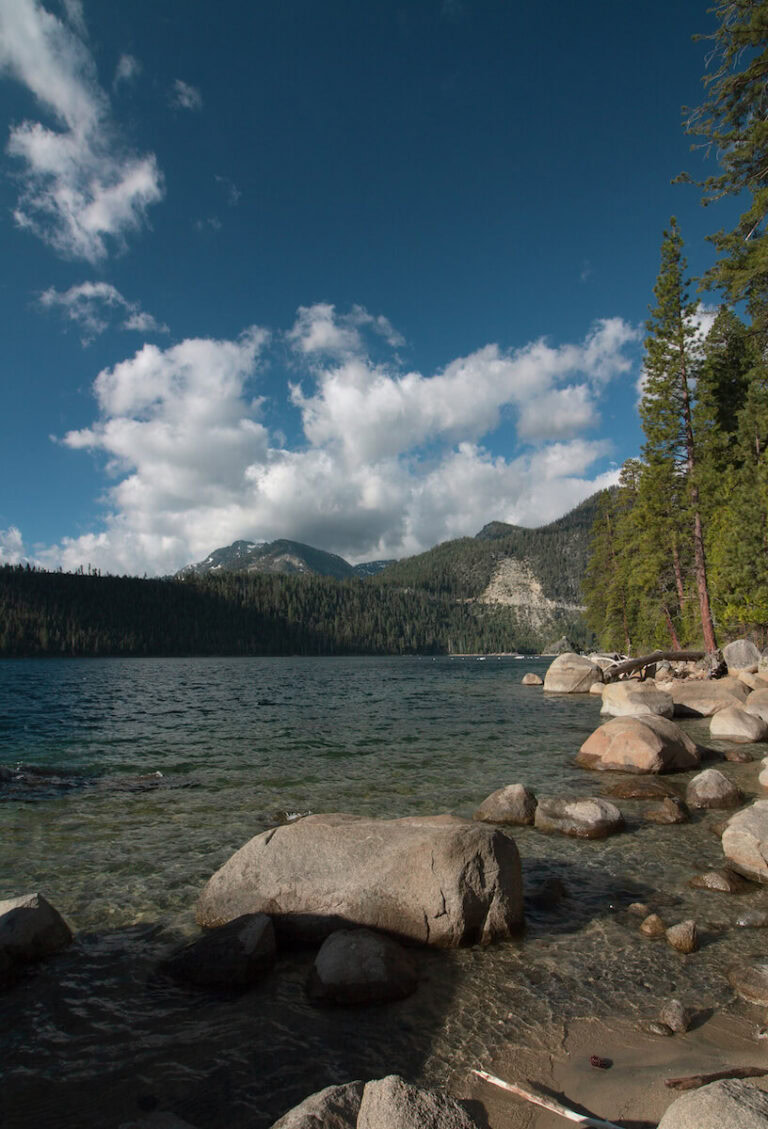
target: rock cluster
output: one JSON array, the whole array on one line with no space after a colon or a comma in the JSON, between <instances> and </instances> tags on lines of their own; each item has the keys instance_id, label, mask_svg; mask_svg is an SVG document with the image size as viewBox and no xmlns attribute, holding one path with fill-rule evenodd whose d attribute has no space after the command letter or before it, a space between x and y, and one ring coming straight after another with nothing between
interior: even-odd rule
<instances>
[{"instance_id":1,"label":"rock cluster","mask_svg":"<svg viewBox=\"0 0 768 1129\"><path fill-rule=\"evenodd\" d=\"M10 899L0 901L0 983L12 980L23 965L39 961L56 953L67 947L72 942L72 932L57 910L39 892Z\"/></svg>"}]
</instances>

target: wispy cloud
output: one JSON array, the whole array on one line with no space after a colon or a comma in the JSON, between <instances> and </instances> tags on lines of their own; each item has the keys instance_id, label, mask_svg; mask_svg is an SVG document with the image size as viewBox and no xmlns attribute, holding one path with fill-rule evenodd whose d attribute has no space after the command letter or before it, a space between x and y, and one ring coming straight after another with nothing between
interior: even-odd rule
<instances>
[{"instance_id":1,"label":"wispy cloud","mask_svg":"<svg viewBox=\"0 0 768 1129\"><path fill-rule=\"evenodd\" d=\"M122 54L117 65L113 82L113 89L117 89L120 85L129 83L135 80L141 72L142 68L140 61L130 54Z\"/></svg>"},{"instance_id":2,"label":"wispy cloud","mask_svg":"<svg viewBox=\"0 0 768 1129\"><path fill-rule=\"evenodd\" d=\"M216 174L215 178L216 182L223 188L226 194L227 203L231 207L237 206L242 196L241 190L230 179L225 176Z\"/></svg>"},{"instance_id":3,"label":"wispy cloud","mask_svg":"<svg viewBox=\"0 0 768 1129\"><path fill-rule=\"evenodd\" d=\"M196 88L180 79L176 79L173 85L171 96L171 103L174 108L196 111L202 108L203 101L200 91Z\"/></svg>"},{"instance_id":4,"label":"wispy cloud","mask_svg":"<svg viewBox=\"0 0 768 1129\"><path fill-rule=\"evenodd\" d=\"M86 281L65 291L58 291L51 287L40 295L39 302L45 308L59 310L67 320L74 322L79 328L83 345L89 344L93 339L107 330L117 316L120 320L118 328L144 333L168 333L168 327L143 310L138 302L130 302L112 285L105 282Z\"/></svg>"},{"instance_id":5,"label":"wispy cloud","mask_svg":"<svg viewBox=\"0 0 768 1129\"><path fill-rule=\"evenodd\" d=\"M26 120L12 127L6 151L20 162L22 191L13 215L18 226L37 235L62 255L94 263L107 257L109 240L122 247L128 233L142 227L148 207L163 197L162 177L153 154L137 155L121 144L111 114L108 98L98 83L95 65L81 32L58 19L35 0L0 0L0 71L25 85L61 128L53 129L39 121ZM69 4L69 14L81 12L77 4Z\"/></svg>"}]
</instances>

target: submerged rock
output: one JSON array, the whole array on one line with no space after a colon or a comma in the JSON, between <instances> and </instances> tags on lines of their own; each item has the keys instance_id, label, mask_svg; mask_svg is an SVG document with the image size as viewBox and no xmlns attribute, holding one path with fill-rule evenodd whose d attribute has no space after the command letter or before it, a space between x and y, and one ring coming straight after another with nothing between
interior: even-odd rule
<instances>
[{"instance_id":1,"label":"submerged rock","mask_svg":"<svg viewBox=\"0 0 768 1129\"><path fill-rule=\"evenodd\" d=\"M662 717L648 715L641 718L631 717L616 718L600 726L583 744L576 758L577 764L590 769L642 773L653 773L687 771L700 765L700 753L698 747L674 722Z\"/></svg>"},{"instance_id":2,"label":"submerged rock","mask_svg":"<svg viewBox=\"0 0 768 1129\"><path fill-rule=\"evenodd\" d=\"M204 926L220 925L244 913L269 912L279 935L291 940L322 940L335 930L353 925L365 926L433 946L448 947L507 938L523 923L523 890L519 855L514 840L501 830L448 815L379 820L343 814L314 815L256 836L237 852L210 878L198 902L197 919Z\"/></svg>"},{"instance_id":3,"label":"submerged rock","mask_svg":"<svg viewBox=\"0 0 768 1129\"><path fill-rule=\"evenodd\" d=\"M724 809L738 807L742 802L743 798L740 789L717 769L708 769L701 772L690 781L686 790L686 801L689 807L697 809Z\"/></svg>"},{"instance_id":4,"label":"submerged rock","mask_svg":"<svg viewBox=\"0 0 768 1129\"><path fill-rule=\"evenodd\" d=\"M728 973L728 980L738 995L749 1002L768 1006L768 963L757 963L752 965L741 965L731 968Z\"/></svg>"},{"instance_id":5,"label":"submerged rock","mask_svg":"<svg viewBox=\"0 0 768 1129\"><path fill-rule=\"evenodd\" d=\"M535 821L536 828L543 831L557 832L573 837L587 839L604 838L623 828L624 822L620 810L605 799L591 797L586 799L552 798L540 799L536 810Z\"/></svg>"},{"instance_id":6,"label":"submerged rock","mask_svg":"<svg viewBox=\"0 0 768 1129\"><path fill-rule=\"evenodd\" d=\"M669 927L666 931L666 938L669 945L681 953L690 954L698 949L698 934L695 922L691 920L686 920Z\"/></svg>"},{"instance_id":7,"label":"submerged rock","mask_svg":"<svg viewBox=\"0 0 768 1129\"><path fill-rule=\"evenodd\" d=\"M273 966L276 954L275 938L271 918L263 913L243 915L220 927L212 930L163 962L162 969L173 977L199 986L229 988L239 988L247 986L259 979Z\"/></svg>"},{"instance_id":8,"label":"submerged rock","mask_svg":"<svg viewBox=\"0 0 768 1129\"><path fill-rule=\"evenodd\" d=\"M672 1028L667 1024L658 1020L649 1020L645 1019L639 1021L637 1025L638 1029L647 1034L665 1037L670 1037L674 1035Z\"/></svg>"},{"instance_id":9,"label":"submerged rock","mask_svg":"<svg viewBox=\"0 0 768 1129\"><path fill-rule=\"evenodd\" d=\"M690 880L689 885L693 888L702 889L715 892L721 892L731 894L745 893L750 887L746 880L728 868L720 868L711 870L695 876Z\"/></svg>"},{"instance_id":10,"label":"submerged rock","mask_svg":"<svg viewBox=\"0 0 768 1129\"><path fill-rule=\"evenodd\" d=\"M566 652L555 659L546 672L544 680L544 691L563 693L588 693L592 684L603 681L602 671L597 664L584 657L571 652Z\"/></svg>"},{"instance_id":11,"label":"submerged rock","mask_svg":"<svg viewBox=\"0 0 768 1129\"><path fill-rule=\"evenodd\" d=\"M502 824L529 825L534 823L537 800L535 794L519 782L499 789L486 798L473 815L473 819L478 821Z\"/></svg>"},{"instance_id":12,"label":"submerged rock","mask_svg":"<svg viewBox=\"0 0 768 1129\"><path fill-rule=\"evenodd\" d=\"M751 909L743 912L737 917L735 924L737 927L748 928L768 928L768 911L762 910Z\"/></svg>"},{"instance_id":13,"label":"submerged rock","mask_svg":"<svg viewBox=\"0 0 768 1129\"><path fill-rule=\"evenodd\" d=\"M677 796L665 798L658 807L646 810L643 814L643 818L649 822L665 825L671 825L689 822L690 816L687 805Z\"/></svg>"},{"instance_id":14,"label":"submerged rock","mask_svg":"<svg viewBox=\"0 0 768 1129\"><path fill-rule=\"evenodd\" d=\"M742 1079L724 1079L682 1094L667 1109L658 1125L658 1129L768 1129L768 1094Z\"/></svg>"},{"instance_id":15,"label":"submerged rock","mask_svg":"<svg viewBox=\"0 0 768 1129\"><path fill-rule=\"evenodd\" d=\"M534 685L539 686L543 684L542 678L538 675L532 672L527 672L520 681L524 685Z\"/></svg>"},{"instance_id":16,"label":"submerged rock","mask_svg":"<svg viewBox=\"0 0 768 1129\"><path fill-rule=\"evenodd\" d=\"M654 778L642 777L638 779L631 778L620 780L604 788L602 794L611 798L626 799L634 799L647 801L654 800L663 800L669 797L679 797L676 789L665 781Z\"/></svg>"},{"instance_id":17,"label":"submerged rock","mask_svg":"<svg viewBox=\"0 0 768 1129\"><path fill-rule=\"evenodd\" d=\"M337 931L327 938L316 956L307 987L308 994L312 1000L340 1004L368 1004L405 998L415 992L418 982L417 970L412 956L391 938L367 929Z\"/></svg>"}]
</instances>

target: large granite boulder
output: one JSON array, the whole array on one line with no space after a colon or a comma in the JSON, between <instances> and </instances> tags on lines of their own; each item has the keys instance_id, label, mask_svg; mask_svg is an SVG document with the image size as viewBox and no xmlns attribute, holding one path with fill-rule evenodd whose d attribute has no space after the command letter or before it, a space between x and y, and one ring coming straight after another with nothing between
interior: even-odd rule
<instances>
[{"instance_id":1,"label":"large granite boulder","mask_svg":"<svg viewBox=\"0 0 768 1129\"><path fill-rule=\"evenodd\" d=\"M544 690L549 692L568 693L588 693L592 684L603 681L602 672L599 666L583 656L570 652L566 652L555 659L546 672L544 680Z\"/></svg>"},{"instance_id":2,"label":"large granite boulder","mask_svg":"<svg viewBox=\"0 0 768 1129\"><path fill-rule=\"evenodd\" d=\"M474 813L473 819L478 821L501 824L524 825L533 825L537 803L536 795L523 784L519 783L506 786L497 790L487 797Z\"/></svg>"},{"instance_id":3,"label":"large granite boulder","mask_svg":"<svg viewBox=\"0 0 768 1129\"><path fill-rule=\"evenodd\" d=\"M329 1087L310 1096L274 1123L271 1129L478 1129L477 1124L460 1103L442 1093L413 1085L396 1075L365 1083L359 1081Z\"/></svg>"},{"instance_id":4,"label":"large granite boulder","mask_svg":"<svg viewBox=\"0 0 768 1129\"><path fill-rule=\"evenodd\" d=\"M747 877L764 884L768 884L768 822L768 799L760 799L730 817L721 839L723 850L732 867Z\"/></svg>"},{"instance_id":5,"label":"large granite boulder","mask_svg":"<svg viewBox=\"0 0 768 1129\"><path fill-rule=\"evenodd\" d=\"M672 719L674 712L674 703L670 694L657 688L654 682L640 682L635 679L606 685L603 692L601 714L616 716L637 716L650 714Z\"/></svg>"},{"instance_id":6,"label":"large granite boulder","mask_svg":"<svg viewBox=\"0 0 768 1129\"><path fill-rule=\"evenodd\" d=\"M586 839L604 838L622 828L624 824L620 810L606 799L590 797L573 799L553 797L540 799L536 809L535 826L539 830L564 834L572 837Z\"/></svg>"},{"instance_id":7,"label":"large granite boulder","mask_svg":"<svg viewBox=\"0 0 768 1129\"><path fill-rule=\"evenodd\" d=\"M477 1129L477 1124L465 1109L454 1099L437 1091L423 1089L407 1082L396 1074L368 1083L364 1089L357 1121L357 1129Z\"/></svg>"},{"instance_id":8,"label":"large granite boulder","mask_svg":"<svg viewBox=\"0 0 768 1129\"><path fill-rule=\"evenodd\" d=\"M640 718L630 717L615 718L599 727L583 744L576 758L578 764L589 769L644 773L677 772L697 768L700 763L700 752L697 745L674 722L662 717L647 715Z\"/></svg>"},{"instance_id":9,"label":"large granite boulder","mask_svg":"<svg viewBox=\"0 0 768 1129\"><path fill-rule=\"evenodd\" d=\"M358 1080L342 1084L329 1086L311 1095L290 1110L272 1125L272 1129L356 1129L357 1121L365 1083Z\"/></svg>"},{"instance_id":10,"label":"large granite boulder","mask_svg":"<svg viewBox=\"0 0 768 1129\"><path fill-rule=\"evenodd\" d=\"M69 945L72 940L72 932L57 910L39 892L10 899L0 901L0 959L0 965L5 965L7 973L13 965L37 961L56 953Z\"/></svg>"},{"instance_id":11,"label":"large granite boulder","mask_svg":"<svg viewBox=\"0 0 768 1129\"><path fill-rule=\"evenodd\" d=\"M412 955L390 937L367 929L334 931L325 941L316 956L306 991L312 1000L338 1004L368 1004L402 999L412 994L418 985L417 969Z\"/></svg>"},{"instance_id":12,"label":"large granite boulder","mask_svg":"<svg viewBox=\"0 0 768 1129\"><path fill-rule=\"evenodd\" d=\"M744 638L732 641L723 648L723 656L728 667L729 673L742 670L752 673L757 671L761 656L760 651L752 641Z\"/></svg>"},{"instance_id":13,"label":"large granite boulder","mask_svg":"<svg viewBox=\"0 0 768 1129\"><path fill-rule=\"evenodd\" d=\"M723 1079L682 1094L667 1109L659 1124L657 1129L768 1129L768 1094L745 1080L733 1079Z\"/></svg>"},{"instance_id":14,"label":"large granite boulder","mask_svg":"<svg viewBox=\"0 0 768 1129\"><path fill-rule=\"evenodd\" d=\"M675 716L708 717L722 709L732 706L737 707L744 704L749 690L735 679L731 680L687 680L675 681L669 685L669 692L674 700Z\"/></svg>"},{"instance_id":15,"label":"large granite boulder","mask_svg":"<svg viewBox=\"0 0 768 1129\"><path fill-rule=\"evenodd\" d=\"M241 988L253 983L273 966L276 954L275 938L271 918L263 913L243 915L220 927L210 931L163 962L163 970L173 977L199 986L229 988Z\"/></svg>"},{"instance_id":16,"label":"large granite boulder","mask_svg":"<svg viewBox=\"0 0 768 1129\"><path fill-rule=\"evenodd\" d=\"M725 708L712 715L710 722L710 735L716 738L747 743L765 741L768 737L768 724L759 716L749 711L746 707L735 706Z\"/></svg>"},{"instance_id":17,"label":"large granite boulder","mask_svg":"<svg viewBox=\"0 0 768 1129\"><path fill-rule=\"evenodd\" d=\"M502 830L449 815L379 820L338 813L311 816L257 835L232 856L209 880L198 902L197 921L204 926L219 926L243 913L270 913L279 937L300 941L323 939L333 931L353 925L366 926L432 946L448 947L507 938L523 923L523 894L520 861L515 841Z\"/></svg>"},{"instance_id":18,"label":"large granite boulder","mask_svg":"<svg viewBox=\"0 0 768 1129\"><path fill-rule=\"evenodd\" d=\"M742 794L739 788L721 772L716 769L705 769L688 782L686 793L686 802L690 808L699 809L725 809L737 807L742 803Z\"/></svg>"}]
</instances>

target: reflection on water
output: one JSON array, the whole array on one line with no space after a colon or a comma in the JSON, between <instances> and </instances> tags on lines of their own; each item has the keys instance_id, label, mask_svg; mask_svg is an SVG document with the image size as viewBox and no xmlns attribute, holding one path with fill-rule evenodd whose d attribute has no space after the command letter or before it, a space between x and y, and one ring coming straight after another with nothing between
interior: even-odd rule
<instances>
[{"instance_id":1,"label":"reflection on water","mask_svg":"<svg viewBox=\"0 0 768 1129\"><path fill-rule=\"evenodd\" d=\"M7 1125L113 1126L150 1108L172 1109L202 1129L222 1124L262 1127L307 1093L333 1081L397 1071L417 1080L456 1080L510 1039L535 1044L543 1021L610 1011L647 1012L669 993L689 995L701 1006L723 1005L731 997L723 972L738 957L762 950L761 934L727 927L746 903L768 905L761 890L736 899L688 888L690 874L723 861L709 813L682 827L651 826L641 820L642 802L622 801L628 832L602 843L585 843L516 830L529 895L526 934L513 943L452 953L419 952L422 984L412 999L373 1009L323 1009L309 1005L302 990L313 954L288 954L259 986L239 997L190 992L156 977L157 960L194 929L192 907L204 880L243 842L264 828L311 811L342 810L381 817L450 811L469 816L482 798L502 784L523 781L540 793L595 794L606 780L573 767L570 759L599 719L599 699L549 696L519 683L525 669L545 670L545 661L418 659L193 659L26 661L0 663L0 835L4 896L40 889L79 932L76 944L1 998L0 1023L5 1080L0 1096ZM670 922L695 916L703 932L702 951L685 959L665 945L641 939L625 907L636 900L650 901ZM754 789L755 766L727 765L729 776ZM562 900L538 895L554 878L566 889ZM688 728L701 741L707 732L701 722Z\"/></svg>"}]
</instances>

